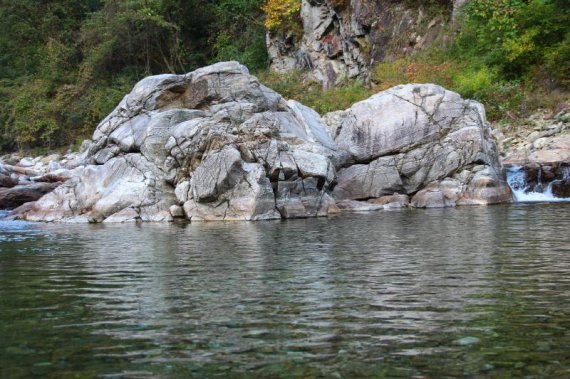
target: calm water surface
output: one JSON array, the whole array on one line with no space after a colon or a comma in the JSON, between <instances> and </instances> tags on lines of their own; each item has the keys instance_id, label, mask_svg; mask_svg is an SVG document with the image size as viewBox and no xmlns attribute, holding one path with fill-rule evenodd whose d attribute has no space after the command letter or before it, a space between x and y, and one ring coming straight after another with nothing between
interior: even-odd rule
<instances>
[{"instance_id":1,"label":"calm water surface","mask_svg":"<svg viewBox=\"0 0 570 379\"><path fill-rule=\"evenodd\" d=\"M285 222L180 224L162 225L52 225L0 221L0 378L80 378L213 377L236 378L447 378L570 377L570 204L526 205L384 212Z\"/></svg>"}]
</instances>

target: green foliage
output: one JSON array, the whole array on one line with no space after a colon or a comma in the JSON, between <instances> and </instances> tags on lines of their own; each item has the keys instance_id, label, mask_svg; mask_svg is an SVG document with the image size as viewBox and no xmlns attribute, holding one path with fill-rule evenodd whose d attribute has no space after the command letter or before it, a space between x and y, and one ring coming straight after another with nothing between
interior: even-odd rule
<instances>
[{"instance_id":1,"label":"green foliage","mask_svg":"<svg viewBox=\"0 0 570 379\"><path fill-rule=\"evenodd\" d=\"M374 68L373 79L379 89L385 89L398 84L412 82L432 82L453 90L465 97L475 99L485 104L489 118L494 121L505 118L523 117L538 107L555 103L556 99L560 100L560 92L551 91L557 87L564 91L570 84L570 11L563 1L545 0L473 0L464 9L460 20L458 37L446 49L435 48L389 62L381 62ZM540 93L541 102L532 93Z\"/></svg>"},{"instance_id":2,"label":"green foliage","mask_svg":"<svg viewBox=\"0 0 570 379\"><path fill-rule=\"evenodd\" d=\"M236 60L245 65L251 70L255 71L265 69L268 63L268 57L265 42L265 29L261 21L263 14L261 10L262 0L219 0L213 6L213 11L215 22L214 27L215 31L212 38L212 48L215 61L219 61Z\"/></svg>"},{"instance_id":3,"label":"green foliage","mask_svg":"<svg viewBox=\"0 0 570 379\"><path fill-rule=\"evenodd\" d=\"M563 85L568 83L570 72L567 64L557 65L568 61L568 42L570 38L570 8L565 0L475 0L468 4L463 12L462 29L455 47L455 55L476 60L492 67L496 67L504 78L513 79L534 74L536 67L547 65L552 74L552 78Z\"/></svg>"},{"instance_id":4,"label":"green foliage","mask_svg":"<svg viewBox=\"0 0 570 379\"><path fill-rule=\"evenodd\" d=\"M393 61L379 64L374 68L373 79L380 91L402 83L435 83L457 92L466 98L470 98L483 102L486 106L488 116L492 120L502 119L508 111L515 109L523 104L524 96L523 86L518 81L509 81L502 78L497 70L481 64L463 60L454 60L446 50L433 50Z\"/></svg>"},{"instance_id":5,"label":"green foliage","mask_svg":"<svg viewBox=\"0 0 570 379\"><path fill-rule=\"evenodd\" d=\"M116 105L137 81L150 74L187 72L218 60L239 60L253 70L265 69L268 61L265 46L265 30L263 26L262 0L15 0L1 0L0 5L0 103L0 150L12 150L16 148L52 147L73 144L78 138L89 136L95 127Z\"/></svg>"},{"instance_id":6,"label":"green foliage","mask_svg":"<svg viewBox=\"0 0 570 379\"><path fill-rule=\"evenodd\" d=\"M564 39L561 39L559 43L553 45L545 50L544 59L546 69L550 74L553 80L560 84L562 87L570 88L570 33L567 32Z\"/></svg>"},{"instance_id":7,"label":"green foliage","mask_svg":"<svg viewBox=\"0 0 570 379\"><path fill-rule=\"evenodd\" d=\"M48 82L36 80L28 83L20 88L20 93L11 100L14 122L12 131L16 137L16 141L19 145L40 143L49 146L53 143L54 135L57 130L57 114L51 110L50 104L46 100L47 94L50 90Z\"/></svg>"},{"instance_id":8,"label":"green foliage","mask_svg":"<svg viewBox=\"0 0 570 379\"><path fill-rule=\"evenodd\" d=\"M181 25L184 12L181 2L161 0L132 0L128 1L105 1L101 9L90 13L82 25L79 36L79 44L84 57L81 67L81 73L87 81L102 74L119 73L128 67L135 67L144 75L160 72L175 72L183 70L186 65L203 64L204 60L194 59L183 42L186 38L205 44L193 30L184 29ZM186 21L195 21L193 17Z\"/></svg>"},{"instance_id":9,"label":"green foliage","mask_svg":"<svg viewBox=\"0 0 570 379\"><path fill-rule=\"evenodd\" d=\"M492 87L497 80L497 74L486 66L482 66L484 67L472 69L459 73L455 78L455 89L463 95L470 98L474 98L483 99L487 97L487 90Z\"/></svg>"},{"instance_id":10,"label":"green foliage","mask_svg":"<svg viewBox=\"0 0 570 379\"><path fill-rule=\"evenodd\" d=\"M302 31L299 17L300 1L247 0L1 0L0 6L0 149L66 146L90 134L101 119L105 117L136 82L149 74L187 72L206 64L221 60L238 60L254 71L263 71L269 63L264 40L266 27L274 31L300 35ZM556 88L566 91L570 85L570 8L565 0L472 0L464 10L458 34L450 49L430 51L379 64L372 77L380 90L404 82L434 82L484 102L493 120L516 111L527 111L539 104L551 104L554 100L539 101L531 92L550 93ZM322 112L345 108L370 94L367 88L355 81L325 92L317 85L299 81L297 72L281 77L265 73L266 82L288 97L297 99ZM429 14L447 14L452 4L450 0L405 0L409 6L421 7ZM348 0L329 0L338 9L349 7Z\"/></svg>"},{"instance_id":11,"label":"green foliage","mask_svg":"<svg viewBox=\"0 0 570 379\"><path fill-rule=\"evenodd\" d=\"M267 0L261 9L266 13L265 22L267 29L275 31L280 30L291 30L293 25L295 24L301 9L301 0Z\"/></svg>"}]
</instances>

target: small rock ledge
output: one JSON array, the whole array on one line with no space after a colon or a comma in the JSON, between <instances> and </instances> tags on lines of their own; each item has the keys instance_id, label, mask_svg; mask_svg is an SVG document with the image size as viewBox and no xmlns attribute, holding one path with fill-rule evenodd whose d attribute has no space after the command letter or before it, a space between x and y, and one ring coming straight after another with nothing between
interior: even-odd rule
<instances>
[{"instance_id":1,"label":"small rock ledge","mask_svg":"<svg viewBox=\"0 0 570 379\"><path fill-rule=\"evenodd\" d=\"M542 193L546 190L555 198L570 198L570 108L567 104L563 104L563 109L553 117L546 117L542 114L537 114L530 118L533 128L516 136L511 136L507 138L500 138L502 143L505 154L503 161L504 167L512 171L519 169L525 172L525 193Z\"/></svg>"},{"instance_id":2,"label":"small rock ledge","mask_svg":"<svg viewBox=\"0 0 570 379\"><path fill-rule=\"evenodd\" d=\"M349 109L320 117L316 112L293 100L288 101L262 84L237 62L223 62L183 75L160 75L142 79L99 126L75 164L80 167L64 184L16 214L21 219L37 221L92 222L167 221L180 216L192 221L223 220L260 220L325 216L342 211L372 210L406 206L433 207L510 202L511 197L498 157L497 147L485 118L483 106L433 84L398 86L356 104Z\"/></svg>"}]
</instances>

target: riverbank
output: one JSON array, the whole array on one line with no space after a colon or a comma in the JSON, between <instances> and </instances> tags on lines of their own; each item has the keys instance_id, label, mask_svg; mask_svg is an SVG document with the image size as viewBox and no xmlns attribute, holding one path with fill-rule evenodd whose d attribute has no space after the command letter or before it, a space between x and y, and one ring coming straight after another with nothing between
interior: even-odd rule
<instances>
[{"instance_id":1,"label":"riverbank","mask_svg":"<svg viewBox=\"0 0 570 379\"><path fill-rule=\"evenodd\" d=\"M555 115L536 114L520 127L504 126L493 130L486 122L483 105L433 84L413 84L398 86L374 95L344 111L332 112L323 116L293 100L287 100L263 85L237 62L223 62L183 75L164 75L149 77L137 84L132 91L98 127L91 140L83 144L81 153L31 158L3 157L2 179L4 188L0 190L0 208L14 208L27 203L15 211L16 217L36 221L101 222L168 221L181 217L191 221L242 220L319 217L342 211L356 212L408 206L422 208L494 204L512 201L502 166L524 165L539 181L560 181L558 193L565 197L570 183L565 176L570 162L569 114L567 105Z\"/></svg>"},{"instance_id":2,"label":"riverbank","mask_svg":"<svg viewBox=\"0 0 570 379\"><path fill-rule=\"evenodd\" d=\"M62 184L80 173L84 166L78 163L78 153L71 152L65 155L57 154L50 154L42 156L32 157L26 156L22 157L19 153L8 154L0 157L0 209L12 209L17 208L25 204L29 207L33 203Z\"/></svg>"},{"instance_id":3,"label":"riverbank","mask_svg":"<svg viewBox=\"0 0 570 379\"><path fill-rule=\"evenodd\" d=\"M32 221L103 222L170 221L176 217L193 221L236 220L258 220L320 217L339 212L340 205L349 210L370 207L369 200L378 201L375 206L395 206L385 196L401 195L409 197L409 205L420 208L478 204L490 204L510 201L510 191L502 177L497 148L481 104L433 84L410 84L393 87L354 104L350 108L320 116L317 112L266 87L243 66L236 62L222 62L182 75L160 75L144 78L98 126L81 156L86 169L17 216Z\"/></svg>"}]
</instances>

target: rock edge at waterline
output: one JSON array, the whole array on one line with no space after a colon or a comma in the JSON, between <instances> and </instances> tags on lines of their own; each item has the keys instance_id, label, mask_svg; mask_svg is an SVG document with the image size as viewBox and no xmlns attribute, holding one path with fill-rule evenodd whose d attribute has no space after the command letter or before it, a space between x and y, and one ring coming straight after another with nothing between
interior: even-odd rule
<instances>
[{"instance_id":1,"label":"rock edge at waterline","mask_svg":"<svg viewBox=\"0 0 570 379\"><path fill-rule=\"evenodd\" d=\"M143 79L99 125L75 165L83 168L63 184L17 214L18 218L35 221L96 222L169 221L180 216L192 221L219 220L261 220L325 216L343 210L372 210L402 206L433 207L510 202L512 197L503 175L495 142L482 105L432 84L401 85L375 95L345 110L321 116L311 109L293 100L286 101L279 94L264 86L238 62L222 62L182 75L158 75Z\"/></svg>"}]
</instances>

